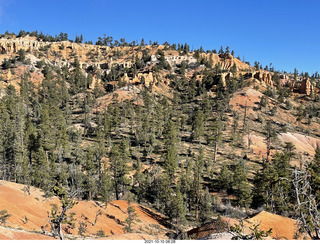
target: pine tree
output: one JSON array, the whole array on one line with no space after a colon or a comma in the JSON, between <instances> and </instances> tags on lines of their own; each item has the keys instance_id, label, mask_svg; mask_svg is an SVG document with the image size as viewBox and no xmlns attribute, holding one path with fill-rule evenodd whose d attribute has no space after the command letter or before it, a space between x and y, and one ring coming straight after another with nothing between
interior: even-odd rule
<instances>
[{"instance_id":1,"label":"pine tree","mask_svg":"<svg viewBox=\"0 0 320 244\"><path fill-rule=\"evenodd\" d=\"M110 174L106 168L102 173L101 178L99 185L100 185L99 189L99 193L101 196L101 200L105 203L105 207L106 206L110 199L110 197L112 189L112 183Z\"/></svg>"},{"instance_id":2,"label":"pine tree","mask_svg":"<svg viewBox=\"0 0 320 244\"><path fill-rule=\"evenodd\" d=\"M259 171L257 172L253 181L254 186L253 189L253 199L252 206L256 208L263 206L266 206L266 209L271 211L273 210L275 195L275 184L278 180L279 177L277 173L275 168L269 163L268 162L264 162L263 164L263 168Z\"/></svg>"},{"instance_id":3,"label":"pine tree","mask_svg":"<svg viewBox=\"0 0 320 244\"><path fill-rule=\"evenodd\" d=\"M272 162L272 165L276 171L278 175L278 179L274 184L275 197L273 210L280 214L284 214L283 213L288 211L293 207L290 203L292 199L292 195L290 194L291 190L291 185L289 181L286 179L289 179L291 174L290 169L291 167L289 159L290 159L289 155L286 153L276 153Z\"/></svg>"},{"instance_id":4,"label":"pine tree","mask_svg":"<svg viewBox=\"0 0 320 244\"><path fill-rule=\"evenodd\" d=\"M179 188L182 195L184 199L184 201L188 207L188 208L190 212L192 205L193 207L193 197L194 199L193 192L193 181L192 168L191 161L187 158L185 165L185 169L184 167L181 167L181 171L179 175L180 176L177 184L177 188Z\"/></svg>"},{"instance_id":5,"label":"pine tree","mask_svg":"<svg viewBox=\"0 0 320 244\"><path fill-rule=\"evenodd\" d=\"M268 120L265 127L266 135L266 139L265 139L267 147L267 161L269 161L270 154L271 150L272 143L272 139L276 137L276 132L275 132L273 127L272 126L272 121Z\"/></svg>"},{"instance_id":6,"label":"pine tree","mask_svg":"<svg viewBox=\"0 0 320 244\"><path fill-rule=\"evenodd\" d=\"M212 145L214 150L213 161L216 162L216 158L218 145L222 138L222 123L221 121L217 119L216 121L210 122L208 134L207 132L207 141L209 145Z\"/></svg>"},{"instance_id":7,"label":"pine tree","mask_svg":"<svg viewBox=\"0 0 320 244\"><path fill-rule=\"evenodd\" d=\"M167 149L167 150L164 157L164 166L163 166L165 170L169 176L170 180L172 181L174 177L176 170L178 166L178 155L175 146L172 146Z\"/></svg>"},{"instance_id":8,"label":"pine tree","mask_svg":"<svg viewBox=\"0 0 320 244\"><path fill-rule=\"evenodd\" d=\"M201 202L199 210L199 218L200 222L204 224L205 223L209 220L212 215L212 200L211 196L209 192L209 190L206 186L205 192L201 199Z\"/></svg>"},{"instance_id":9,"label":"pine tree","mask_svg":"<svg viewBox=\"0 0 320 244\"><path fill-rule=\"evenodd\" d=\"M192 120L192 128L191 139L193 140L198 139L200 142L200 139L204 132L204 115L202 111L203 110L198 110L195 114Z\"/></svg>"},{"instance_id":10,"label":"pine tree","mask_svg":"<svg viewBox=\"0 0 320 244\"><path fill-rule=\"evenodd\" d=\"M47 155L43 148L44 147L40 147L37 152L36 152L34 157L34 161L32 164L32 174L33 184L38 187L41 188L47 193L51 190L52 184L52 182L50 172L50 163L48 159Z\"/></svg>"},{"instance_id":11,"label":"pine tree","mask_svg":"<svg viewBox=\"0 0 320 244\"><path fill-rule=\"evenodd\" d=\"M116 199L119 200L121 191L122 189L122 195L126 194L125 193L125 185L128 184L128 180L127 176L128 172L128 167L127 165L129 158L128 143L124 140L123 139L120 145L116 144L112 147L110 155L111 165L110 163L110 168L113 179L113 183L116 196Z\"/></svg>"},{"instance_id":12,"label":"pine tree","mask_svg":"<svg viewBox=\"0 0 320 244\"><path fill-rule=\"evenodd\" d=\"M128 199L128 206L127 210L128 216L125 220L126 225L124 229L125 232L131 233L133 231L132 226L136 220L137 216L136 210L135 209L132 205L131 199L129 197Z\"/></svg>"},{"instance_id":13,"label":"pine tree","mask_svg":"<svg viewBox=\"0 0 320 244\"><path fill-rule=\"evenodd\" d=\"M172 120L169 120L164 127L163 136L164 134L165 145L168 147L174 146L177 142L178 141L177 134L177 130L175 124Z\"/></svg>"},{"instance_id":14,"label":"pine tree","mask_svg":"<svg viewBox=\"0 0 320 244\"><path fill-rule=\"evenodd\" d=\"M49 151L53 149L54 145L53 136L52 124L52 120L50 118L49 111L49 107L45 104L44 104L41 111L41 119L39 127L40 129L39 133L40 137L40 144L43 148L45 151Z\"/></svg>"},{"instance_id":15,"label":"pine tree","mask_svg":"<svg viewBox=\"0 0 320 244\"><path fill-rule=\"evenodd\" d=\"M315 151L315 155L313 160L308 166L308 171L312 178L311 179L311 183L317 197L317 200L320 201L320 149L318 146Z\"/></svg>"},{"instance_id":16,"label":"pine tree","mask_svg":"<svg viewBox=\"0 0 320 244\"><path fill-rule=\"evenodd\" d=\"M242 207L249 207L252 201L251 188L251 187L247 178L248 174L245 163L240 161L235 167L234 171L232 188L233 188L234 193L237 198L237 203Z\"/></svg>"},{"instance_id":17,"label":"pine tree","mask_svg":"<svg viewBox=\"0 0 320 244\"><path fill-rule=\"evenodd\" d=\"M163 134L164 134L165 146L165 152L163 157L164 159L164 164L163 166L167 173L171 181L172 181L175 173L178 166L178 162L177 143L178 139L177 138L176 126L172 120L169 120L166 125Z\"/></svg>"},{"instance_id":18,"label":"pine tree","mask_svg":"<svg viewBox=\"0 0 320 244\"><path fill-rule=\"evenodd\" d=\"M171 198L169 204L167 204L167 207L166 212L171 221L175 219L176 220L176 224L177 226L185 221L185 210L183 197L181 193L179 188L177 188L175 194L173 191L171 194Z\"/></svg>"},{"instance_id":19,"label":"pine tree","mask_svg":"<svg viewBox=\"0 0 320 244\"><path fill-rule=\"evenodd\" d=\"M217 185L219 190L224 190L228 191L232 189L233 177L233 172L230 170L229 170L227 165L225 164L224 164L221 169L219 175L218 173L217 181Z\"/></svg>"},{"instance_id":20,"label":"pine tree","mask_svg":"<svg viewBox=\"0 0 320 244\"><path fill-rule=\"evenodd\" d=\"M204 166L204 159L203 152L203 148L200 148L199 155L196 160L194 167L193 178L193 183L194 201L196 210L195 215L196 220L198 221L199 207L201 196L202 186L202 182L203 178L202 178Z\"/></svg>"},{"instance_id":21,"label":"pine tree","mask_svg":"<svg viewBox=\"0 0 320 244\"><path fill-rule=\"evenodd\" d=\"M86 172L86 184L85 184L88 195L89 202L90 201L94 198L96 193L97 193L98 188L97 181L98 183L97 175L98 175L97 171L98 171L97 167L99 167L95 164L94 153L94 152L92 148L88 148L87 151L85 161L85 166L84 168Z\"/></svg>"},{"instance_id":22,"label":"pine tree","mask_svg":"<svg viewBox=\"0 0 320 244\"><path fill-rule=\"evenodd\" d=\"M62 231L62 224L66 224L70 226L74 226L74 219L73 217L75 213L68 213L68 212L77 202L72 199L76 195L73 191L73 193L66 192L68 191L63 187L59 186L55 186L54 191L55 195L59 198L61 205L59 208L56 204L52 204L52 208L50 213L48 212L49 223L51 227L52 233L54 237L58 237L61 239L59 240L64 240L64 235Z\"/></svg>"}]
</instances>

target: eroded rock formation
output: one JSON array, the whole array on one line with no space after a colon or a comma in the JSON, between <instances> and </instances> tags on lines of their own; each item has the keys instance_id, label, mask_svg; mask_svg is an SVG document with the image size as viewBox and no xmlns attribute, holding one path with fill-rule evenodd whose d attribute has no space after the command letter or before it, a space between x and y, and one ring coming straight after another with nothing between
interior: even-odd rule
<instances>
[{"instance_id":1,"label":"eroded rock formation","mask_svg":"<svg viewBox=\"0 0 320 244\"><path fill-rule=\"evenodd\" d=\"M201 56L202 58L206 58L208 61L212 63L213 67L217 64L219 64L222 70L229 70L234 66L232 65L236 64L237 71L244 70L252 70L252 67L229 54L216 54L212 53L210 54L202 53Z\"/></svg>"},{"instance_id":2,"label":"eroded rock formation","mask_svg":"<svg viewBox=\"0 0 320 244\"><path fill-rule=\"evenodd\" d=\"M304 94L309 95L314 91L314 87L313 87L312 83L311 83L309 78L306 78L302 80L299 90L299 94L300 93Z\"/></svg>"},{"instance_id":3,"label":"eroded rock formation","mask_svg":"<svg viewBox=\"0 0 320 244\"><path fill-rule=\"evenodd\" d=\"M266 85L273 86L272 76L271 73L270 73L266 71L257 71L253 73L253 77L257 79Z\"/></svg>"}]
</instances>

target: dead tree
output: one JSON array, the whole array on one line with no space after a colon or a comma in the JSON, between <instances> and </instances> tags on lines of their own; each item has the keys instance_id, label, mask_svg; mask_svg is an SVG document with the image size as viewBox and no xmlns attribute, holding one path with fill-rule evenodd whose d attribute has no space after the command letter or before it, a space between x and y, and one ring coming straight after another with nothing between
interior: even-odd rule
<instances>
[{"instance_id":1,"label":"dead tree","mask_svg":"<svg viewBox=\"0 0 320 244\"><path fill-rule=\"evenodd\" d=\"M72 227L74 226L73 220L74 213L68 213L67 211L72 208L75 204L78 204L72 199L79 193L76 191L71 193L67 191L64 187L57 187L57 186L53 188L56 195L57 195L61 203L61 205L59 208L56 204L52 204L52 207L51 212L47 212L48 216L48 220L50 225L53 237L58 237L61 239L59 240L64 240L64 236L62 230L62 224L67 224Z\"/></svg>"},{"instance_id":2,"label":"dead tree","mask_svg":"<svg viewBox=\"0 0 320 244\"><path fill-rule=\"evenodd\" d=\"M88 217L86 217L83 213L81 216L83 219L93 226L95 226L96 222L97 223L99 216L103 214L100 208L96 213L94 221L92 222L89 221Z\"/></svg>"},{"instance_id":3,"label":"dead tree","mask_svg":"<svg viewBox=\"0 0 320 244\"><path fill-rule=\"evenodd\" d=\"M320 240L320 212L319 203L316 198L315 192L311 183L311 177L308 172L303 170L299 170L296 168L293 172L293 179L292 181L294 189L297 206L298 221L300 226L300 230L307 232L311 239L316 240Z\"/></svg>"}]
</instances>

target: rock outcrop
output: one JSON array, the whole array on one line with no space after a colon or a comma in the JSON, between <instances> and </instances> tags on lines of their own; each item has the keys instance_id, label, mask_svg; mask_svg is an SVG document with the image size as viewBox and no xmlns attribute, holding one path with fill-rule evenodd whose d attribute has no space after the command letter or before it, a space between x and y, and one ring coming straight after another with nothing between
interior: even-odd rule
<instances>
[{"instance_id":1,"label":"rock outcrop","mask_svg":"<svg viewBox=\"0 0 320 244\"><path fill-rule=\"evenodd\" d=\"M266 85L273 86L272 75L268 71L264 71L260 70L261 71L254 72L253 77L257 79Z\"/></svg>"},{"instance_id":2,"label":"rock outcrop","mask_svg":"<svg viewBox=\"0 0 320 244\"><path fill-rule=\"evenodd\" d=\"M302 80L299 90L299 93L305 94L309 96L314 90L314 87L310 81L310 79L308 78L304 78L306 79Z\"/></svg>"},{"instance_id":3,"label":"rock outcrop","mask_svg":"<svg viewBox=\"0 0 320 244\"><path fill-rule=\"evenodd\" d=\"M34 39L25 37L23 38L8 39L2 38L0 40L0 54L12 54L16 53L20 49L27 51L28 50L32 51L41 50L46 50L51 52L48 52L49 58L53 60L62 59L67 59L75 53L76 53L81 61L86 61L87 59L86 55L89 53L95 53L99 57L103 57L103 54L111 48L104 46L93 45L78 43L73 43L68 41L54 42L46 42L38 41Z\"/></svg>"},{"instance_id":4,"label":"rock outcrop","mask_svg":"<svg viewBox=\"0 0 320 244\"><path fill-rule=\"evenodd\" d=\"M244 70L252 70L252 67L229 54L216 54L212 53L210 54L202 53L201 56L201 58L205 58L206 59L210 62L212 63L213 67L217 64L219 64L221 69L224 70L229 70L234 66L232 65L236 64L237 71Z\"/></svg>"},{"instance_id":5,"label":"rock outcrop","mask_svg":"<svg viewBox=\"0 0 320 244\"><path fill-rule=\"evenodd\" d=\"M271 72L259 70L261 71L249 72L238 72L235 74L234 74L230 72L225 72L220 74L221 80L225 87L226 83L226 81L230 80L233 77L237 78L238 77L241 75L244 79L247 79L254 78L258 80L265 86L273 86L272 76Z\"/></svg>"}]
</instances>

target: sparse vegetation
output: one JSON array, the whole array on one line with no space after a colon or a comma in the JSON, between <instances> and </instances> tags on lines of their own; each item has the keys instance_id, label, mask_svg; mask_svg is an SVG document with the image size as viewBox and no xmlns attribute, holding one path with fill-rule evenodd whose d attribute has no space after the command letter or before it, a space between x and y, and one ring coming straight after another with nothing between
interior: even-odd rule
<instances>
[{"instance_id":1,"label":"sparse vegetation","mask_svg":"<svg viewBox=\"0 0 320 244\"><path fill-rule=\"evenodd\" d=\"M25 49L19 49L1 63L0 80L6 88L0 94L0 176L4 180L25 184L24 192L30 196L30 187L34 186L42 189L47 197L54 195L59 197L62 206L54 205L47 216L53 236L63 239L62 223L74 227L76 222L69 211L76 203L75 199L108 203L112 200L130 199L125 224L115 217L115 221L127 232L133 232L137 217L132 202L137 201L165 215L175 238L184 236L183 228L210 223L218 215L242 216L260 209L298 219L304 231L317 230L317 221L310 221L318 217L319 211L313 209L319 202L319 173L317 169L319 152L312 149L319 141L320 117L318 99L319 75L279 73L267 66L262 71L262 65L256 61L253 68L233 57L234 51L223 47L218 51L190 50L189 44L175 44L152 42L148 46L143 39L140 45L135 41L129 42L124 38L117 40L110 36L99 37L95 49L87 45L85 55L79 55L77 46L83 45L84 36L76 36L73 47L68 42L54 43L68 40L68 34L62 33L54 37L42 33L21 31L19 37L29 35L50 43L28 50L28 60ZM239 239L261 239L272 234L269 230L259 230L259 225L253 225L251 235L243 235L241 225L233 228ZM89 220L84 218L78 224L78 235L85 235L89 223L90 228L96 225L103 212L99 211ZM305 147L295 146L301 135L311 135L305 141L311 141L309 152L303 152ZM312 92L301 91L298 78L307 85L308 77L312 82ZM1 210L0 220L3 225L11 215ZM312 215L303 203L307 199L311 200ZM299 164L301 172L298 176L292 174ZM308 193L303 188L307 183L312 187ZM96 235L105 236L101 229ZM25 217L22 221L26 225L29 219ZM309 234L313 240L320 236ZM288 85L294 79L296 83Z\"/></svg>"},{"instance_id":2,"label":"sparse vegetation","mask_svg":"<svg viewBox=\"0 0 320 244\"><path fill-rule=\"evenodd\" d=\"M11 217L11 213L10 215L7 210L4 209L0 211L0 221L1 225L6 225L8 218Z\"/></svg>"}]
</instances>

